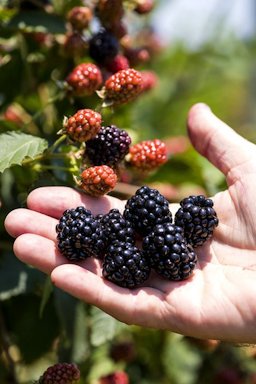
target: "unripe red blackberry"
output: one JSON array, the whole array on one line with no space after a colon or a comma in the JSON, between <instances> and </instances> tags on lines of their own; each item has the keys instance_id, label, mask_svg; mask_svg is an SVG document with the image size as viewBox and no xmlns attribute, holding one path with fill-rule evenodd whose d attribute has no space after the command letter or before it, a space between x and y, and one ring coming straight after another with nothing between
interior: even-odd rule
<instances>
[{"instance_id":1,"label":"unripe red blackberry","mask_svg":"<svg viewBox=\"0 0 256 384\"><path fill-rule=\"evenodd\" d=\"M150 270L148 260L144 256L142 252L135 246L129 243L123 242L115 241L108 247L104 258L103 265L102 273L104 278L119 286L129 288L135 288L139 286L145 282L149 278Z\"/></svg>"},{"instance_id":2,"label":"unripe red blackberry","mask_svg":"<svg viewBox=\"0 0 256 384\"><path fill-rule=\"evenodd\" d=\"M154 227L158 224L161 224L172 221L172 216L171 212L169 208L169 203L167 200L158 190L150 188L147 186L143 186L136 191L135 195L132 196L127 200L123 214L125 219L130 222L135 230L139 235L144 236L151 232Z\"/></svg>"},{"instance_id":3,"label":"unripe red blackberry","mask_svg":"<svg viewBox=\"0 0 256 384\"><path fill-rule=\"evenodd\" d=\"M183 280L189 277L192 273L195 267L197 261L197 257L191 245L187 243L184 237L184 233L182 228L170 223L163 223L155 226L151 232L143 240L142 247L146 257L149 259L151 267L160 275L165 278L171 280Z\"/></svg>"},{"instance_id":4,"label":"unripe red blackberry","mask_svg":"<svg viewBox=\"0 0 256 384\"><path fill-rule=\"evenodd\" d=\"M184 230L184 234L187 241L195 247L203 245L212 235L214 230L218 224L218 220L217 215L213 207L213 201L210 199L202 195L196 196L190 196L183 199L180 203L181 206L178 210L175 215L175 224L182 227Z\"/></svg>"},{"instance_id":5,"label":"unripe red blackberry","mask_svg":"<svg viewBox=\"0 0 256 384\"><path fill-rule=\"evenodd\" d=\"M107 79L105 83L104 90L104 98L107 103L111 103L114 105L124 104L135 99L142 91L142 77L140 72L132 68L127 68L129 69L119 71L114 74Z\"/></svg>"},{"instance_id":6,"label":"unripe red blackberry","mask_svg":"<svg viewBox=\"0 0 256 384\"><path fill-rule=\"evenodd\" d=\"M78 261L83 260L91 256L102 258L104 253L106 242L102 227L99 221L93 216L91 212L83 207L79 207L66 210L61 217L56 227L58 248L61 254L70 261Z\"/></svg>"},{"instance_id":7,"label":"unripe red blackberry","mask_svg":"<svg viewBox=\"0 0 256 384\"><path fill-rule=\"evenodd\" d=\"M121 162L129 151L129 147L131 143L131 139L129 135L126 131L119 128L113 125L105 127L102 127L97 135L91 140L87 141L85 154L93 165L104 165L114 166Z\"/></svg>"},{"instance_id":8,"label":"unripe red blackberry","mask_svg":"<svg viewBox=\"0 0 256 384\"><path fill-rule=\"evenodd\" d=\"M156 140L151 140L143 141L134 145L130 147L129 151L129 155L127 157L127 161L133 166L140 170L145 171L153 170L164 164L167 160L167 151L165 143L158 139L154 139Z\"/></svg>"},{"instance_id":9,"label":"unripe red blackberry","mask_svg":"<svg viewBox=\"0 0 256 384\"><path fill-rule=\"evenodd\" d=\"M154 5L154 0L137 0L137 4L134 10L137 14L144 15L142 14L147 14L153 10L155 3Z\"/></svg>"},{"instance_id":10,"label":"unripe red blackberry","mask_svg":"<svg viewBox=\"0 0 256 384\"><path fill-rule=\"evenodd\" d=\"M113 34L108 31L104 29L101 29L100 31L93 35L89 41L89 54L92 59L96 61L95 62L99 64L104 65L105 62L110 60L115 57L118 53L119 49L119 44L118 40Z\"/></svg>"},{"instance_id":11,"label":"unripe red blackberry","mask_svg":"<svg viewBox=\"0 0 256 384\"><path fill-rule=\"evenodd\" d=\"M150 59L150 54L146 47L136 47L138 48L130 47L126 47L124 50L124 54L127 58L131 67L135 67L141 64L147 63Z\"/></svg>"},{"instance_id":12,"label":"unripe red blackberry","mask_svg":"<svg viewBox=\"0 0 256 384\"><path fill-rule=\"evenodd\" d=\"M104 195L114 189L117 182L117 176L113 169L106 165L101 165L99 166L89 167L82 172L81 176L81 180L79 184L80 188L87 193L92 196L97 197Z\"/></svg>"},{"instance_id":13,"label":"unripe red blackberry","mask_svg":"<svg viewBox=\"0 0 256 384\"><path fill-rule=\"evenodd\" d=\"M156 86L158 82L158 78L155 72L154 71L146 70L142 71L141 72L142 77L143 81L143 84L142 91L145 92L150 90L156 87Z\"/></svg>"},{"instance_id":14,"label":"unripe red blackberry","mask_svg":"<svg viewBox=\"0 0 256 384\"><path fill-rule=\"evenodd\" d=\"M105 64L106 69L111 72L114 73L119 72L117 71L128 69L130 65L128 60L124 55L120 54L119 54Z\"/></svg>"},{"instance_id":15,"label":"unripe red blackberry","mask_svg":"<svg viewBox=\"0 0 256 384\"><path fill-rule=\"evenodd\" d=\"M66 80L71 89L72 94L76 96L85 96L92 95L101 85L103 81L101 70L95 64L91 63L82 63L77 65L67 77Z\"/></svg>"},{"instance_id":16,"label":"unripe red blackberry","mask_svg":"<svg viewBox=\"0 0 256 384\"><path fill-rule=\"evenodd\" d=\"M86 28L87 28L93 16L92 12L90 8L85 6L76 6L71 9L68 13L67 18L68 22L71 24L72 28L76 30L81 31Z\"/></svg>"},{"instance_id":17,"label":"unripe red blackberry","mask_svg":"<svg viewBox=\"0 0 256 384\"><path fill-rule=\"evenodd\" d=\"M101 119L101 114L93 110L89 109L82 109L77 111L74 115L70 117L65 121L63 129L63 133L66 133L68 137L74 141L81 142L85 142L95 137L99 131L101 127L102 117Z\"/></svg>"},{"instance_id":18,"label":"unripe red blackberry","mask_svg":"<svg viewBox=\"0 0 256 384\"><path fill-rule=\"evenodd\" d=\"M99 384L129 384L129 378L127 374L123 371L116 371L116 372L103 376L99 379Z\"/></svg>"},{"instance_id":19,"label":"unripe red blackberry","mask_svg":"<svg viewBox=\"0 0 256 384\"><path fill-rule=\"evenodd\" d=\"M83 35L77 32L71 32L73 33L68 33L65 38L65 40L63 44L63 53L65 56L72 57L83 57L88 48L88 43L86 39L85 39Z\"/></svg>"},{"instance_id":20,"label":"unripe red blackberry","mask_svg":"<svg viewBox=\"0 0 256 384\"><path fill-rule=\"evenodd\" d=\"M123 0L98 0L97 3L95 11L96 16L98 17L102 25L107 28L111 28L111 27L119 22L124 14L123 4Z\"/></svg>"},{"instance_id":21,"label":"unripe red blackberry","mask_svg":"<svg viewBox=\"0 0 256 384\"><path fill-rule=\"evenodd\" d=\"M80 372L78 368L75 364L71 363L58 363L48 368L43 374L40 378L38 384L75 384L80 378Z\"/></svg>"}]
</instances>

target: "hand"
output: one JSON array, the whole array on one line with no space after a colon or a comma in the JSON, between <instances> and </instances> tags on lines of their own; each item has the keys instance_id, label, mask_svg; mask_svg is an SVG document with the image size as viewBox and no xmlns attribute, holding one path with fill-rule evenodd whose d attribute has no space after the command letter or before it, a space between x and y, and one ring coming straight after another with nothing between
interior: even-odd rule
<instances>
[{"instance_id":1,"label":"hand","mask_svg":"<svg viewBox=\"0 0 256 384\"><path fill-rule=\"evenodd\" d=\"M216 117L206 105L198 104L191 108L188 117L188 132L192 143L198 152L204 156L226 176L228 189L213 197L215 209L219 218L219 225L215 231L213 238L198 250L198 264L191 279L179 282L168 281L154 275L146 283L144 287L132 290L119 287L103 279L98 260L90 258L78 265L69 263L57 252L55 225L65 209L84 205L95 214L108 212L112 208L123 209L125 202L108 196L96 199L85 196L72 189L64 187L45 187L34 190L29 196L27 201L28 209L17 209L8 215L5 222L6 229L15 238L14 251L17 257L24 262L32 265L51 276L53 283L58 287L76 297L100 308L125 323L170 330L177 333L195 337L247 343L256 343L256 208L255 201L256 179L256 146L244 139Z\"/></svg>"}]
</instances>

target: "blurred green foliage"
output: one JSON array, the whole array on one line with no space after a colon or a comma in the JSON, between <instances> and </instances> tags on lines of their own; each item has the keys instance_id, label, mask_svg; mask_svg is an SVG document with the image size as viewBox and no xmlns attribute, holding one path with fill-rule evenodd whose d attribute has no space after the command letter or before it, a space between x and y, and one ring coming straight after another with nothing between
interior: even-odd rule
<instances>
[{"instance_id":1,"label":"blurred green foliage","mask_svg":"<svg viewBox=\"0 0 256 384\"><path fill-rule=\"evenodd\" d=\"M13 208L25 206L27 194L34 188L44 185L72 185L72 178L60 172L45 170L40 172L34 167L14 165L0 174L0 197L2 206L0 212L0 347L0 380L1 384L20 383L25 384L37 379L48 366L58 361L76 362L81 370L82 382L93 383L101 376L114 370L123 369L129 374L131 384L175 384L222 383L220 374L233 372L241 383L251 383L250 374L256 370L256 350L252 347L238 347L224 343L204 342L163 331L128 327L97 309L89 306L52 287L47 278L40 272L18 261L12 251L13 241L4 230L4 218ZM209 196L225 187L223 176L195 151L188 142L183 148L183 140L186 135L186 119L189 108L198 101L208 103L216 114L244 136L255 142L255 66L256 48L255 41L241 42L234 38L219 41L217 32L215 39L194 51L190 51L181 43L173 43L162 48L150 61L137 68L154 70L159 78L158 86L134 103L122 107L115 111L105 110L103 114L104 124L115 124L127 130L136 141L158 138L177 140L175 149L170 143L170 158L167 164L144 180L138 179L137 183L157 183L163 187L172 186L176 192L167 196L173 202L194 191L202 191ZM81 57L67 57L62 47L63 37L66 32L65 14L80 1L53 0L53 12L45 12L43 7L33 11L19 11L15 0L13 7L7 8L8 2L0 3L0 134L12 131L22 132L45 140L51 145L55 140L64 116L69 116L82 107L94 108L98 101L97 96L72 100L64 97L61 83L76 63L90 60L86 53ZM120 347L125 341L127 350L126 358L113 358L110 353L111 349ZM17 116L12 118L6 114L11 105ZM141 25L149 24L150 20L142 18Z\"/></svg>"}]
</instances>

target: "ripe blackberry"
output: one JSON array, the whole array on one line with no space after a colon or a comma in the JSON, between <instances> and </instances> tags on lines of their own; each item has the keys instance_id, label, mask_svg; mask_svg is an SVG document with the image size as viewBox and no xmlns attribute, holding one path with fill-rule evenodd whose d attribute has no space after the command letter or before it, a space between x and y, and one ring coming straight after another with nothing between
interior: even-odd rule
<instances>
[{"instance_id":1,"label":"ripe blackberry","mask_svg":"<svg viewBox=\"0 0 256 384\"><path fill-rule=\"evenodd\" d=\"M164 164L167 160L167 151L165 143L158 139L154 139L156 140L151 140L143 141L134 145L130 147L129 151L129 155L127 161L133 166L142 171L151 171L155 169Z\"/></svg>"},{"instance_id":2,"label":"ripe blackberry","mask_svg":"<svg viewBox=\"0 0 256 384\"><path fill-rule=\"evenodd\" d=\"M185 237L190 244L194 247L200 246L207 240L211 237L215 228L218 224L218 219L215 211L213 208L213 201L210 199L202 195L196 196L190 196L183 199L180 203L181 206L178 210L175 215L175 224L183 228Z\"/></svg>"},{"instance_id":3,"label":"ripe blackberry","mask_svg":"<svg viewBox=\"0 0 256 384\"><path fill-rule=\"evenodd\" d=\"M85 154L93 165L100 165L105 164L110 166L114 166L121 162L129 151L129 147L131 143L131 139L126 131L120 129L114 125L110 125L112 126L102 127L96 137L88 141L86 145L86 152Z\"/></svg>"},{"instance_id":4,"label":"ripe blackberry","mask_svg":"<svg viewBox=\"0 0 256 384\"><path fill-rule=\"evenodd\" d=\"M93 110L89 109L82 109L77 111L74 115L70 117L64 122L63 133L66 133L70 139L76 141L81 142L85 142L91 139L96 136L99 131L101 127L101 123L102 119L101 114Z\"/></svg>"},{"instance_id":5,"label":"ripe blackberry","mask_svg":"<svg viewBox=\"0 0 256 384\"><path fill-rule=\"evenodd\" d=\"M136 232L140 235L144 236L151 232L154 226L158 224L162 224L166 222L172 222L172 215L169 209L169 204L167 200L158 190L143 186L137 190L135 194L131 198L127 200L125 207L124 214L124 218L131 223Z\"/></svg>"},{"instance_id":6,"label":"ripe blackberry","mask_svg":"<svg viewBox=\"0 0 256 384\"><path fill-rule=\"evenodd\" d=\"M142 248L145 254L149 259L151 267L160 275L170 280L183 280L189 277L192 273L195 267L197 261L197 257L191 245L187 243L184 237L184 233L182 228L170 223L163 223L155 226L151 233L143 239Z\"/></svg>"},{"instance_id":7,"label":"ripe blackberry","mask_svg":"<svg viewBox=\"0 0 256 384\"><path fill-rule=\"evenodd\" d=\"M123 216L118 209L111 209L107 214L103 215L100 221L101 224L104 229L104 234L107 240L108 244L110 244L117 240L117 241L124 242L132 244L135 244L135 234L134 230L129 222L125 220Z\"/></svg>"},{"instance_id":8,"label":"ripe blackberry","mask_svg":"<svg viewBox=\"0 0 256 384\"><path fill-rule=\"evenodd\" d=\"M117 175L113 169L106 165L96 166L90 167L84 170L81 175L81 181L77 183L81 189L87 193L92 196L97 197L104 195L113 190L117 182Z\"/></svg>"},{"instance_id":9,"label":"ripe blackberry","mask_svg":"<svg viewBox=\"0 0 256 384\"><path fill-rule=\"evenodd\" d=\"M79 261L91 256L100 258L102 257L106 242L104 236L100 222L94 218L91 212L82 206L73 209L69 209L64 212L56 227L58 246L58 248L62 255L66 257L70 261Z\"/></svg>"},{"instance_id":10,"label":"ripe blackberry","mask_svg":"<svg viewBox=\"0 0 256 384\"><path fill-rule=\"evenodd\" d=\"M99 64L103 65L105 62L113 58L118 54L119 48L119 44L118 40L113 34L108 31L104 29L101 29L100 31L93 35L89 42L89 54L92 59Z\"/></svg>"},{"instance_id":11,"label":"ripe blackberry","mask_svg":"<svg viewBox=\"0 0 256 384\"><path fill-rule=\"evenodd\" d=\"M91 63L81 63L74 68L69 74L66 79L66 83L67 82L71 89L71 93L76 96L87 96L91 95L99 88L103 81L101 71L95 64Z\"/></svg>"},{"instance_id":12,"label":"ripe blackberry","mask_svg":"<svg viewBox=\"0 0 256 384\"><path fill-rule=\"evenodd\" d=\"M104 87L104 92L103 96L106 102L106 103L110 103L114 105L124 104L128 102L133 100L141 93L143 84L142 77L139 71L132 68L127 68L129 69L119 71L115 73L106 80Z\"/></svg>"},{"instance_id":13,"label":"ripe blackberry","mask_svg":"<svg viewBox=\"0 0 256 384\"><path fill-rule=\"evenodd\" d=\"M58 363L54 365L49 367L43 374L40 378L38 384L75 384L80 378L80 372L78 368L75 364L71 363Z\"/></svg>"},{"instance_id":14,"label":"ripe blackberry","mask_svg":"<svg viewBox=\"0 0 256 384\"><path fill-rule=\"evenodd\" d=\"M103 263L103 267L102 271L103 277L112 282L120 286L128 288L135 288L139 286L147 280L149 276L150 272L150 268L147 259L143 255L143 253L135 246L129 243L116 241L109 246L106 252L105 257Z\"/></svg>"}]
</instances>

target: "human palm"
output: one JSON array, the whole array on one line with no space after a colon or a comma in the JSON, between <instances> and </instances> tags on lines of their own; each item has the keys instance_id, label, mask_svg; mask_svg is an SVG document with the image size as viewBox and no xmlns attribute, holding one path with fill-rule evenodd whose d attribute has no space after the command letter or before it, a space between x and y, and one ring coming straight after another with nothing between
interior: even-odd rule
<instances>
[{"instance_id":1,"label":"human palm","mask_svg":"<svg viewBox=\"0 0 256 384\"><path fill-rule=\"evenodd\" d=\"M215 209L219 218L219 225L216 229L213 238L197 249L198 257L198 264L192 277L187 280L179 282L167 281L153 273L143 287L132 290L119 287L103 279L99 262L92 257L82 263L70 264L60 255L56 247L56 234L55 227L60 217L65 209L84 205L94 213L106 213L112 208L123 210L125 202L112 197L105 197L95 199L82 195L73 189L62 187L50 187L35 189L28 197L28 209L21 209L11 212L6 219L6 228L11 235L17 238L14 244L14 251L18 258L51 275L52 280L55 285L80 299L97 306L118 319L126 323L171 330L182 334L200 338L208 338L240 342L256 342L255 322L256 316L255 296L256 292L256 209L253 202L256 183L256 147L242 138L218 119L205 106L197 105L191 109L188 119L188 131L194 147L226 175L228 189L213 197ZM171 211L175 212L176 206L171 204Z\"/></svg>"}]
</instances>

